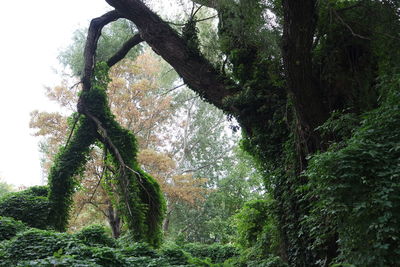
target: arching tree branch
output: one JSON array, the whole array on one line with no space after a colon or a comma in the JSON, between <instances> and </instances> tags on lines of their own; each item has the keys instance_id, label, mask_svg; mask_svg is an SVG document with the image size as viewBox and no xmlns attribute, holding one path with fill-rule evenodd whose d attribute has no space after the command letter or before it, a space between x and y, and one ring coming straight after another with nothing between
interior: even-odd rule
<instances>
[{"instance_id":1,"label":"arching tree branch","mask_svg":"<svg viewBox=\"0 0 400 267\"><path fill-rule=\"evenodd\" d=\"M186 41L173 29L157 15L153 12L140 0L105 0L112 6L122 14L126 18L132 21L137 27L143 40L149 44L155 52L162 56L177 72L188 86L211 103L220 108L231 113L236 112L234 107L226 107L224 104L224 99L235 94L241 89L233 82L225 77L218 71L202 56L192 52L188 47Z\"/></svg>"}]
</instances>

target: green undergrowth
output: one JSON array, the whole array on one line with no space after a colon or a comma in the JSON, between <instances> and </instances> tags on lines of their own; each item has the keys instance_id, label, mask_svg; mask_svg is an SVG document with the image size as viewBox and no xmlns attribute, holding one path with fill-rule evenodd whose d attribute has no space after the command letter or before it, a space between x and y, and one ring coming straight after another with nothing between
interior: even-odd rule
<instances>
[{"instance_id":1,"label":"green undergrowth","mask_svg":"<svg viewBox=\"0 0 400 267\"><path fill-rule=\"evenodd\" d=\"M120 244L124 242L118 242L107 236L105 228L97 225L88 227L75 234L61 233L49 230L44 230L26 227L23 223L7 217L0 217L0 235L3 239L0 243L0 266L114 266L118 267L122 266L224 266L215 264L204 255L200 258L195 258L187 251L172 244L165 245L158 249L154 249L145 243L131 243L125 247ZM196 248L194 252L192 247L191 251L196 253Z\"/></svg>"},{"instance_id":2,"label":"green undergrowth","mask_svg":"<svg viewBox=\"0 0 400 267\"><path fill-rule=\"evenodd\" d=\"M196 243L189 243L180 245L170 242L165 243L158 249L152 248L149 244L129 242L129 238L123 235L120 239L114 240L108 235L105 227L100 225L91 225L76 233L61 233L50 230L31 228L21 222L8 217L0 217L0 267L19 266L69 266L80 267L103 266L112 267L149 266L160 267L179 266L183 267L206 266L214 267L237 266L265 266L278 267L283 266L280 260L273 257L257 261L248 262L240 257L240 249L232 245L225 245L217 243L209 245Z\"/></svg>"}]
</instances>

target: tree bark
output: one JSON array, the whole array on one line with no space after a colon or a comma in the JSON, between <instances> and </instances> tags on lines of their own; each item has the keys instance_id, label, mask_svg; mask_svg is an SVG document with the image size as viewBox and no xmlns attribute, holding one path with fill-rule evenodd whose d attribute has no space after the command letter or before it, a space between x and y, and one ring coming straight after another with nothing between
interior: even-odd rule
<instances>
[{"instance_id":1,"label":"tree bark","mask_svg":"<svg viewBox=\"0 0 400 267\"><path fill-rule=\"evenodd\" d=\"M316 151L321 148L321 140L314 130L328 118L328 111L323 101L323 96L321 90L313 76L312 59L312 51L313 41L317 19L316 10L316 0L310 0L298 1L296 0L283 0L284 21L283 42L283 58L287 79L288 92L292 95L298 121L298 126L299 136L302 143L302 158L305 158L307 155Z\"/></svg>"}]
</instances>

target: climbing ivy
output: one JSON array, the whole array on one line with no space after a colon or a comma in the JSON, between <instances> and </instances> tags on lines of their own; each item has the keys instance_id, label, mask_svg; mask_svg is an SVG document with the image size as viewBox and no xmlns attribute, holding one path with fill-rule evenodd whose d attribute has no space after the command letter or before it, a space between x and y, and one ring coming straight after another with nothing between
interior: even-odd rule
<instances>
[{"instance_id":1,"label":"climbing ivy","mask_svg":"<svg viewBox=\"0 0 400 267\"><path fill-rule=\"evenodd\" d=\"M91 89L83 91L80 96L80 102L83 106L83 114L79 119L73 136L68 144L58 154L49 175L50 191L49 197L52 207L51 216L55 228L60 231L64 231L68 222L68 215L72 200L72 196L78 183L74 177L81 171L87 159L90 148L97 140L110 152L110 162L117 171L113 180L119 193L116 201L117 206L128 225L131 233L136 241L145 241L154 246L159 246L161 238L161 224L165 209L165 201L156 180L140 169L136 159L137 149L137 142L132 132L121 127L114 117L109 107L106 91L110 79L108 75L108 67L106 63L102 62L96 65Z\"/></svg>"}]
</instances>

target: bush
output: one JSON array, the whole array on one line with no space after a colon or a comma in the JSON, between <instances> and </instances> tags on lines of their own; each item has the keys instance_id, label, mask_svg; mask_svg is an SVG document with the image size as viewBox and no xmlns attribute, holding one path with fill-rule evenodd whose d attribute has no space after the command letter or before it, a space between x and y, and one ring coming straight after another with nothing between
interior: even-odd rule
<instances>
[{"instance_id":1,"label":"bush","mask_svg":"<svg viewBox=\"0 0 400 267\"><path fill-rule=\"evenodd\" d=\"M0 215L0 242L4 240L10 239L16 235L17 233L22 231L26 229L26 226L21 222L14 219L10 217L1 217Z\"/></svg>"},{"instance_id":2,"label":"bush","mask_svg":"<svg viewBox=\"0 0 400 267\"><path fill-rule=\"evenodd\" d=\"M271 253L277 242L277 231L272 213L273 207L273 203L271 200L261 199L249 201L243 207L235 216L235 221L238 233L237 243L243 248L259 247L264 249L259 253L262 254Z\"/></svg>"},{"instance_id":3,"label":"bush","mask_svg":"<svg viewBox=\"0 0 400 267\"><path fill-rule=\"evenodd\" d=\"M91 225L87 227L86 227L77 233L75 234L76 238L80 240L85 244L88 246L101 247L105 246L110 247L116 247L116 242L114 239L107 235L105 226L99 225Z\"/></svg>"},{"instance_id":4,"label":"bush","mask_svg":"<svg viewBox=\"0 0 400 267\"><path fill-rule=\"evenodd\" d=\"M306 173L310 179L308 198L316 200L312 204L311 214L305 219L304 223L309 225L315 241L314 247L317 247L325 241L338 235L338 243L340 247L340 254L336 261L345 262L359 266L398 266L400 254L400 230L399 225L400 219L400 90L390 94L380 107L364 115L364 120L361 125L343 147L313 156Z\"/></svg>"},{"instance_id":5,"label":"bush","mask_svg":"<svg viewBox=\"0 0 400 267\"><path fill-rule=\"evenodd\" d=\"M158 253L147 244L145 243L134 243L127 247L123 247L121 250L121 252L124 256L129 257L157 257L159 256Z\"/></svg>"},{"instance_id":6,"label":"bush","mask_svg":"<svg viewBox=\"0 0 400 267\"><path fill-rule=\"evenodd\" d=\"M230 259L224 263L224 266L241 267L288 267L288 264L281 260L281 258L277 256L271 256L269 257L264 259L258 260L250 260L245 257L234 258Z\"/></svg>"},{"instance_id":7,"label":"bush","mask_svg":"<svg viewBox=\"0 0 400 267\"><path fill-rule=\"evenodd\" d=\"M0 216L11 217L15 219L23 222L29 226L41 229L45 229L48 228L48 218L50 209L50 205L47 197L43 196L45 192L45 187L35 187L19 192L10 193L4 196L0 200Z\"/></svg>"},{"instance_id":8,"label":"bush","mask_svg":"<svg viewBox=\"0 0 400 267\"><path fill-rule=\"evenodd\" d=\"M5 243L1 249L4 260L8 260L11 262L16 263L22 260L32 260L44 258L51 256L56 252L62 250L72 244L74 240L66 234L56 233L51 231L47 231L36 229L31 229L24 232L16 234L16 237ZM1 263L1 257L0 260Z\"/></svg>"},{"instance_id":9,"label":"bush","mask_svg":"<svg viewBox=\"0 0 400 267\"><path fill-rule=\"evenodd\" d=\"M18 264L17 267L39 266L42 267L55 267L53 266L62 267L101 267L101 265L98 265L95 261L91 259L87 259L83 260L77 259L71 256L62 256L58 257L56 256L52 256L44 259L33 260L27 261L23 261Z\"/></svg>"},{"instance_id":10,"label":"bush","mask_svg":"<svg viewBox=\"0 0 400 267\"><path fill-rule=\"evenodd\" d=\"M98 264L102 266L112 267L116 267L127 266L126 262L123 256L116 250L111 248L105 247L104 248L94 247L95 248L91 248L92 255L91 256L95 261Z\"/></svg>"},{"instance_id":11,"label":"bush","mask_svg":"<svg viewBox=\"0 0 400 267\"><path fill-rule=\"evenodd\" d=\"M198 243L183 244L183 250L189 253L194 257L201 258L203 259L208 258L214 263L222 263L230 258L237 257L239 254L239 250L235 247L231 245L225 245L217 243L209 245Z\"/></svg>"},{"instance_id":12,"label":"bush","mask_svg":"<svg viewBox=\"0 0 400 267\"><path fill-rule=\"evenodd\" d=\"M172 265L181 265L188 264L189 256L181 249L177 246L172 244L169 244L169 245L162 247L160 251L161 255L162 256L168 259L168 263Z\"/></svg>"},{"instance_id":13,"label":"bush","mask_svg":"<svg viewBox=\"0 0 400 267\"><path fill-rule=\"evenodd\" d=\"M41 197L47 197L49 193L49 189L48 186L33 186L26 189L27 190L20 191L20 193L25 194Z\"/></svg>"}]
</instances>

